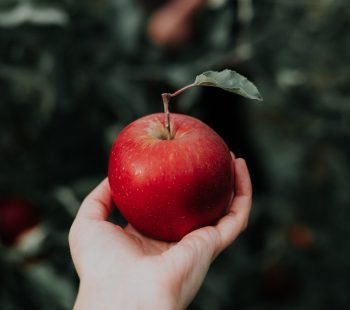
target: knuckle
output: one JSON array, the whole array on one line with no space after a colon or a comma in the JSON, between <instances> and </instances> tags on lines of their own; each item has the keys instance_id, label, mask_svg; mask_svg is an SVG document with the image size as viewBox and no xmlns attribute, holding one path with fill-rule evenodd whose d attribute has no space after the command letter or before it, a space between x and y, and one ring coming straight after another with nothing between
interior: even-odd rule
<instances>
[{"instance_id":1,"label":"knuckle","mask_svg":"<svg viewBox=\"0 0 350 310\"><path fill-rule=\"evenodd\" d=\"M246 230L248 226L248 220L244 221L242 226L241 231L242 232Z\"/></svg>"}]
</instances>

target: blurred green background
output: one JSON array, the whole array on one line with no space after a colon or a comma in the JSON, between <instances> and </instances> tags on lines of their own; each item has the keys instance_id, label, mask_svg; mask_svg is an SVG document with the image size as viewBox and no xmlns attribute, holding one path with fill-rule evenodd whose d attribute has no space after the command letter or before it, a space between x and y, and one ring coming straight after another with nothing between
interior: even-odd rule
<instances>
[{"instance_id":1,"label":"blurred green background","mask_svg":"<svg viewBox=\"0 0 350 310\"><path fill-rule=\"evenodd\" d=\"M67 239L69 228L83 198L106 174L110 147L118 133L126 124L143 115L162 110L161 92L175 90L192 81L196 75L206 70L234 69L248 77L256 84L265 99L262 105L213 88L192 89L172 101L172 110L198 117L217 131L237 155L246 158L252 176L254 188L254 205L248 229L213 265L202 288L189 309L348 309L350 302L350 193L350 64L350 3L346 0L235 0L186 1L124 0L0 0L0 300L0 309L71 309L79 283L70 259Z\"/></svg>"}]
</instances>

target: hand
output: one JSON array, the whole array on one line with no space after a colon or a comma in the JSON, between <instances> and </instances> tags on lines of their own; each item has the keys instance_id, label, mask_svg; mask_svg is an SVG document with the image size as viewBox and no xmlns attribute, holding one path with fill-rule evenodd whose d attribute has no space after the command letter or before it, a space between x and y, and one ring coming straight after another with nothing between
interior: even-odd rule
<instances>
[{"instance_id":1,"label":"hand","mask_svg":"<svg viewBox=\"0 0 350 310\"><path fill-rule=\"evenodd\" d=\"M247 224L252 202L252 188L248 170L244 160L232 158L232 168L235 178L234 197L228 213L214 226L208 226L194 231L190 233L177 243L168 243L154 240L146 237L137 232L132 226L127 225L124 229L107 221L113 207L107 178L93 191L85 199L71 228L69 236L69 240L72 257L78 274L80 278L80 288L74 309L184 309L191 301L199 289L210 265L217 255L230 245L245 228Z\"/></svg>"}]
</instances>

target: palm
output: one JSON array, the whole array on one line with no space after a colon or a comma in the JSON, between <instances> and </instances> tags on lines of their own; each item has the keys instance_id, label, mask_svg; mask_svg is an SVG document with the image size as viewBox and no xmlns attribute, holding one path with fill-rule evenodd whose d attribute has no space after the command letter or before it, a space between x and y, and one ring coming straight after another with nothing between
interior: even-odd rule
<instances>
[{"instance_id":1,"label":"palm","mask_svg":"<svg viewBox=\"0 0 350 310\"><path fill-rule=\"evenodd\" d=\"M80 223L80 229L84 230L75 241L71 248L72 253L74 257L78 256L76 260L79 260L80 269L85 267L94 266L103 269L107 272L109 268L113 268L113 265L122 258L127 258L127 261L139 259L144 257L160 255L169 248L171 244L164 242L154 240L143 236L136 231L129 225L124 229L107 221L99 221L90 219L86 219Z\"/></svg>"},{"instance_id":2,"label":"palm","mask_svg":"<svg viewBox=\"0 0 350 310\"><path fill-rule=\"evenodd\" d=\"M122 251L127 253L128 255L136 257L141 257L159 255L170 248L174 244L151 239L146 237L137 232L133 227L129 225L124 229L122 229L118 226L108 222L95 222L96 230L100 230L100 236L96 236L95 243L98 247L101 242L101 238L105 238L106 242L108 242L108 250L110 250L117 254ZM100 250L106 250L105 248Z\"/></svg>"}]
</instances>

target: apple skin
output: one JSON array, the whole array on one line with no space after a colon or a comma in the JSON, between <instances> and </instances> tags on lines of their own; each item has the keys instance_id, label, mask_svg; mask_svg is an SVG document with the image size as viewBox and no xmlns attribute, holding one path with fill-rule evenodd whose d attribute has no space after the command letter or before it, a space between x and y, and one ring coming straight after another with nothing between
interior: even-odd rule
<instances>
[{"instance_id":1,"label":"apple skin","mask_svg":"<svg viewBox=\"0 0 350 310\"><path fill-rule=\"evenodd\" d=\"M225 213L233 193L233 175L230 152L224 141L209 127L198 119L180 114L171 113L171 125L173 139L167 140L163 113L157 113L140 118L127 126L119 135L113 145L110 156L108 174L112 197L115 204L127 221L141 233L151 238L171 242L178 241L189 232L201 227L215 224Z\"/></svg>"}]
</instances>

